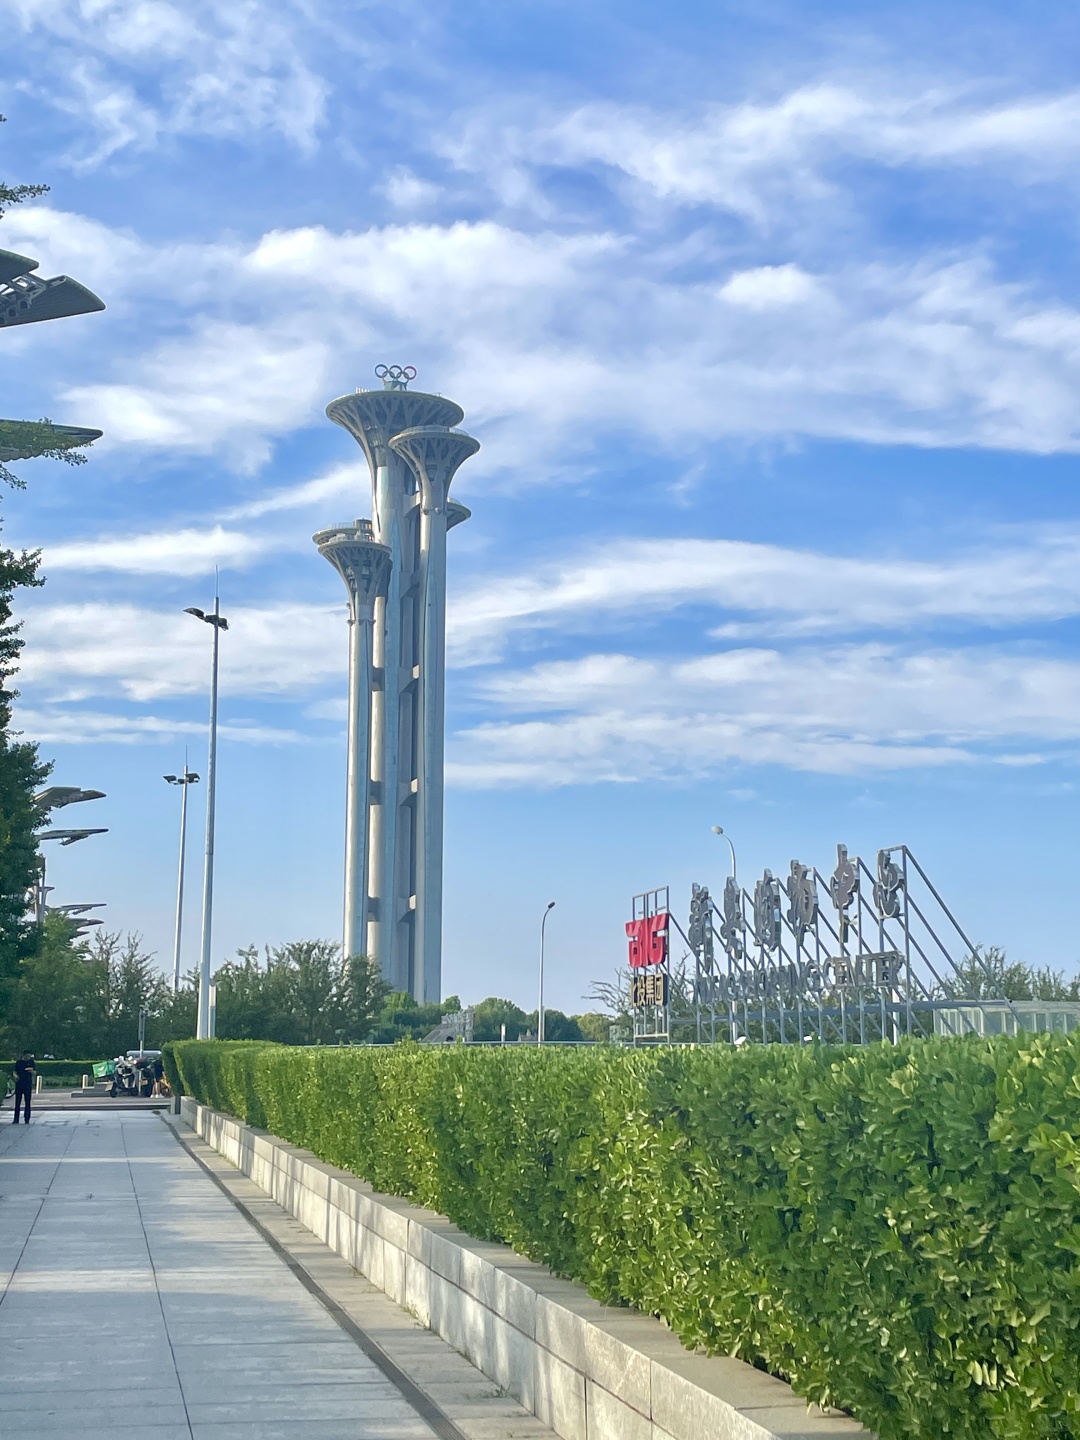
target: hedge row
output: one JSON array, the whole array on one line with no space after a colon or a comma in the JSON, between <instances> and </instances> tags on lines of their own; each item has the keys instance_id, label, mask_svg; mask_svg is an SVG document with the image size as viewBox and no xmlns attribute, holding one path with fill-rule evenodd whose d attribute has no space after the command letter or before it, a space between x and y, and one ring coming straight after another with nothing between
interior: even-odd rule
<instances>
[{"instance_id":1,"label":"hedge row","mask_svg":"<svg viewBox=\"0 0 1080 1440\"><path fill-rule=\"evenodd\" d=\"M36 1059L35 1066L37 1075L41 1076L45 1085L71 1079L74 1085L80 1085L82 1074L93 1074L93 1060L46 1060ZM0 1060L0 1077L11 1079L15 1060Z\"/></svg>"},{"instance_id":2,"label":"hedge row","mask_svg":"<svg viewBox=\"0 0 1080 1440\"><path fill-rule=\"evenodd\" d=\"M477 1237L498 1239L586 1285L597 1298L661 1315L689 1346L734 1354L790 1379L801 1394L849 1409L887 1440L946 1436L966 1440L1080 1437L1080 1037L1032 1035L1015 1039L926 1041L852 1049L766 1046L645 1051L496 1048L295 1049L251 1043L183 1042L166 1049L170 1069L185 1091L364 1177L378 1188L431 1206Z\"/></svg>"}]
</instances>

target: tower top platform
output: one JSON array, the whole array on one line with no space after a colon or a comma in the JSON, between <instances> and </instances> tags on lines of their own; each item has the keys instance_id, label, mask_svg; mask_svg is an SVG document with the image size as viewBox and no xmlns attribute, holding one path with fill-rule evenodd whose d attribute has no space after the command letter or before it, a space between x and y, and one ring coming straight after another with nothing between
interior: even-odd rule
<instances>
[{"instance_id":1,"label":"tower top platform","mask_svg":"<svg viewBox=\"0 0 1080 1440\"><path fill-rule=\"evenodd\" d=\"M404 430L422 426L455 427L464 419L464 411L456 403L441 396L399 389L360 390L331 401L326 408L327 417L349 431L366 450L369 445L388 444L391 437Z\"/></svg>"}]
</instances>

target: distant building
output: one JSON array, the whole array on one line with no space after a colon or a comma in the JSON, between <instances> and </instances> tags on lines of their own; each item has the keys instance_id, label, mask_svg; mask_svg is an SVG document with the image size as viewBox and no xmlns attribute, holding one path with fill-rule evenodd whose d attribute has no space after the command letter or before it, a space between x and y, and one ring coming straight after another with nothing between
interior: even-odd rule
<instances>
[{"instance_id":1,"label":"distant building","mask_svg":"<svg viewBox=\"0 0 1080 1440\"><path fill-rule=\"evenodd\" d=\"M1080 1027L1080 1002L1069 1001L1019 1000L1010 1001L982 1000L976 1005L960 1005L935 1010L935 1033L939 1035L977 1034L982 1035L1016 1034L1019 1029L1026 1031L1068 1033Z\"/></svg>"},{"instance_id":2,"label":"distant building","mask_svg":"<svg viewBox=\"0 0 1080 1440\"><path fill-rule=\"evenodd\" d=\"M470 1007L463 1010L446 1015L437 1027L423 1037L421 1043L426 1044L452 1043L458 1041L472 1042L473 1035L474 1009Z\"/></svg>"}]
</instances>

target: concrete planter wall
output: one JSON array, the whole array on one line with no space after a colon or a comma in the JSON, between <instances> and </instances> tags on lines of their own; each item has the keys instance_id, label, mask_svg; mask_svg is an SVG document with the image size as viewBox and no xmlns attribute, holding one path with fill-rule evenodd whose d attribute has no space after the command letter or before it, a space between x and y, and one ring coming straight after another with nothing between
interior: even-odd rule
<instances>
[{"instance_id":1,"label":"concrete planter wall","mask_svg":"<svg viewBox=\"0 0 1080 1440\"><path fill-rule=\"evenodd\" d=\"M871 1433L850 1417L808 1406L788 1386L739 1360L691 1355L660 1322L632 1311L600 1305L579 1285L562 1280L504 1246L471 1239L441 1215L373 1191L369 1185L300 1149L185 1097L180 1104L183 1121L341 1257L455 1348L565 1440L848 1440Z\"/></svg>"}]
</instances>

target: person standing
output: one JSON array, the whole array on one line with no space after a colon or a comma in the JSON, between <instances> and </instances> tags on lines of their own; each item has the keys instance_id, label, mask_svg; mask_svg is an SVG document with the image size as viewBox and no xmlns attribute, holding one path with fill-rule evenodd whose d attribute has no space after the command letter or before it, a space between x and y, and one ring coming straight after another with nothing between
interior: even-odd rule
<instances>
[{"instance_id":1,"label":"person standing","mask_svg":"<svg viewBox=\"0 0 1080 1440\"><path fill-rule=\"evenodd\" d=\"M15 1111L13 1123L18 1124L21 1107L24 1112L24 1123L29 1124L31 1109L31 1099L36 1071L34 1057L31 1052L25 1050L14 1065L15 1087Z\"/></svg>"}]
</instances>

